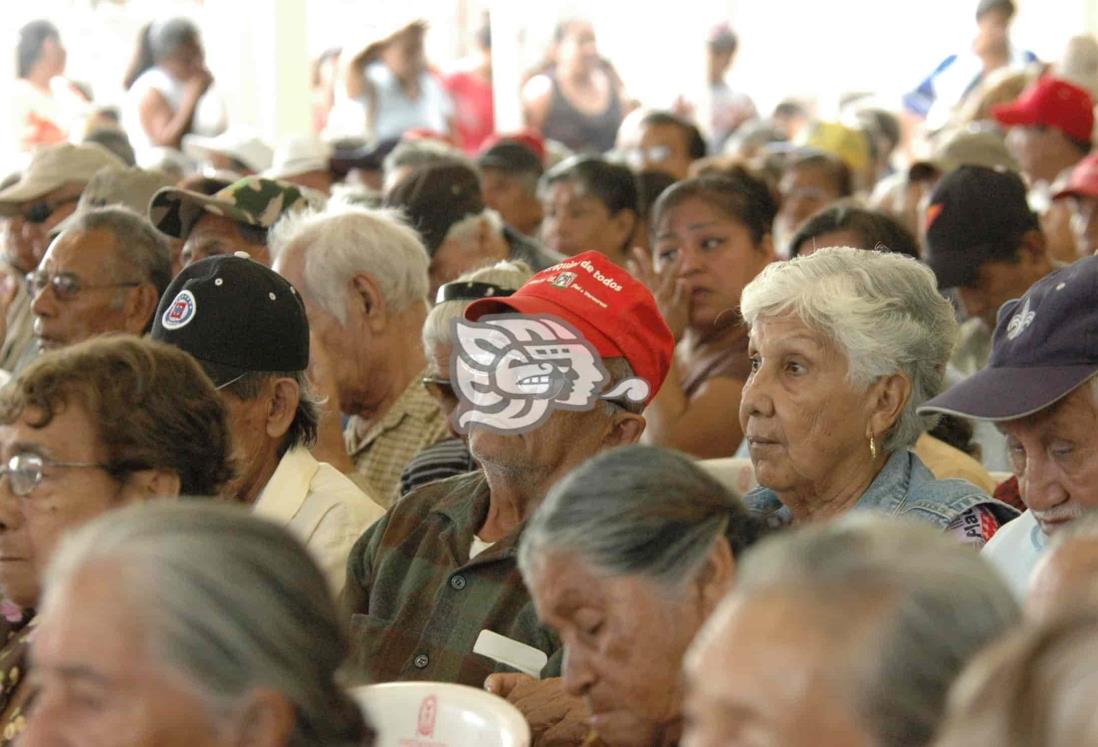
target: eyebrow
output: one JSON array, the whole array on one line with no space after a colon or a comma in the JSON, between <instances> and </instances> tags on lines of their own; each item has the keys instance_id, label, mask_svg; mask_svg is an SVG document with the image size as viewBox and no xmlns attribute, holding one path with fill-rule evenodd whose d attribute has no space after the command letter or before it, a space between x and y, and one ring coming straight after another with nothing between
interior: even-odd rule
<instances>
[{"instance_id":1,"label":"eyebrow","mask_svg":"<svg viewBox=\"0 0 1098 747\"><path fill-rule=\"evenodd\" d=\"M686 227L686 231L690 232L697 231L718 225L719 221L711 221L702 223L692 224ZM676 232L669 230L657 234L656 238L661 239L674 236Z\"/></svg>"},{"instance_id":2,"label":"eyebrow","mask_svg":"<svg viewBox=\"0 0 1098 747\"><path fill-rule=\"evenodd\" d=\"M112 684L111 678L86 665L74 664L52 665L44 664L39 661L35 661L32 656L31 661L35 669L41 674L52 674L66 680L79 680L102 686L108 686Z\"/></svg>"}]
</instances>

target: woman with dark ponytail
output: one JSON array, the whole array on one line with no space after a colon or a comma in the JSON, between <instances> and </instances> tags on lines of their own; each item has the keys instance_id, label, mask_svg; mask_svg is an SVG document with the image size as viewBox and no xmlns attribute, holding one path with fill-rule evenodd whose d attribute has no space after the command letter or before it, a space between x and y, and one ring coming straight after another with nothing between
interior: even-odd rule
<instances>
[{"instance_id":1,"label":"woman with dark ponytail","mask_svg":"<svg viewBox=\"0 0 1098 747\"><path fill-rule=\"evenodd\" d=\"M16 78L12 101L14 120L14 131L18 139L18 148L23 151L67 141L75 121L82 113L88 100L71 84L62 78L65 68L67 54L56 26L48 20L34 20L20 28L16 51Z\"/></svg>"},{"instance_id":2,"label":"woman with dark ponytail","mask_svg":"<svg viewBox=\"0 0 1098 747\"><path fill-rule=\"evenodd\" d=\"M198 28L188 19L177 18L166 21L150 23L142 29L134 58L123 81L129 95L124 115L124 125L138 153L157 147L179 148L184 134L217 135L226 128L223 102L209 91L214 79L205 65L204 52Z\"/></svg>"}]
</instances>

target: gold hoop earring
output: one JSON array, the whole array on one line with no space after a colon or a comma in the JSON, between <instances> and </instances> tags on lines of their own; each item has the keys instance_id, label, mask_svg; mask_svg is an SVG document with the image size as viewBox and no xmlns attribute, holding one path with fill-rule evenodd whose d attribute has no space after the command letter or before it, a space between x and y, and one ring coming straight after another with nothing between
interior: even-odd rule
<instances>
[{"instance_id":1,"label":"gold hoop earring","mask_svg":"<svg viewBox=\"0 0 1098 747\"><path fill-rule=\"evenodd\" d=\"M869 448L872 460L876 460L877 456L877 448L874 436L871 435L869 438Z\"/></svg>"}]
</instances>

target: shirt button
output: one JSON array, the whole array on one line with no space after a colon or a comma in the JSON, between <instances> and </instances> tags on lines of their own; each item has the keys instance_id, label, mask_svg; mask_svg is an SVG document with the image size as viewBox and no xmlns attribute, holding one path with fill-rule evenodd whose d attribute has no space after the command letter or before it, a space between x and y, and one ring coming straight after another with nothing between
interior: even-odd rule
<instances>
[{"instance_id":1,"label":"shirt button","mask_svg":"<svg viewBox=\"0 0 1098 747\"><path fill-rule=\"evenodd\" d=\"M456 575L450 578L450 584L453 589L459 591L465 588L467 583L465 578L461 575Z\"/></svg>"},{"instance_id":2,"label":"shirt button","mask_svg":"<svg viewBox=\"0 0 1098 747\"><path fill-rule=\"evenodd\" d=\"M425 669L429 664L429 658L427 654L420 654L415 657L413 662L415 667L419 669Z\"/></svg>"}]
</instances>

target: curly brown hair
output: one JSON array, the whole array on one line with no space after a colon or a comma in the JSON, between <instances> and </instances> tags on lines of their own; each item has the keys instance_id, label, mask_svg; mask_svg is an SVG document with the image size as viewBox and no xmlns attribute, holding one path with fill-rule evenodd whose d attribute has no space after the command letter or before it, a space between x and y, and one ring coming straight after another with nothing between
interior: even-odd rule
<instances>
[{"instance_id":1,"label":"curly brown hair","mask_svg":"<svg viewBox=\"0 0 1098 747\"><path fill-rule=\"evenodd\" d=\"M168 469L178 474L182 494L212 497L233 474L226 412L216 389L194 359L174 346L129 335L106 335L39 356L0 391L0 424L12 424L32 407L36 412L31 426L44 427L71 402L79 403L91 418L107 455L108 470L117 480L142 469Z\"/></svg>"}]
</instances>

